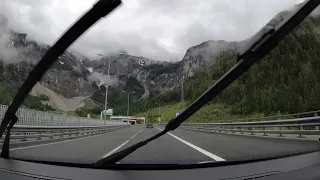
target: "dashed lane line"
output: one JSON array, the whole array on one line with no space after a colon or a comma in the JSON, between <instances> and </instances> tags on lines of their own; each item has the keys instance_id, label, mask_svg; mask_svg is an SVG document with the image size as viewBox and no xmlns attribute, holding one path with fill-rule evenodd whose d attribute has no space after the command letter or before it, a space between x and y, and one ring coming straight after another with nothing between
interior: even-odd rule
<instances>
[{"instance_id":1,"label":"dashed lane line","mask_svg":"<svg viewBox=\"0 0 320 180\"><path fill-rule=\"evenodd\" d=\"M103 158L107 157L111 155L121 148L125 145L136 136L144 129L142 127L138 132L129 139L124 142L114 149L103 156L101 157Z\"/></svg>"},{"instance_id":2,"label":"dashed lane line","mask_svg":"<svg viewBox=\"0 0 320 180\"><path fill-rule=\"evenodd\" d=\"M180 138L168 132L167 133L167 134L173 137L178 140L194 149L203 154L211 158L212 159L214 159L216 161L227 161L221 157L218 156L214 154L199 147L195 145ZM160 128L156 128L158 129L162 131L162 129Z\"/></svg>"}]
</instances>

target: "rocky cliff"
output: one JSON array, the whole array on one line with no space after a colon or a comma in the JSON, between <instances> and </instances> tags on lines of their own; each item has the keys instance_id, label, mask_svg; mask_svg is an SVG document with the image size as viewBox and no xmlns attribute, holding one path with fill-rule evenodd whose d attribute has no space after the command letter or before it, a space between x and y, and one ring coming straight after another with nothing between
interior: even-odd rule
<instances>
[{"instance_id":1,"label":"rocky cliff","mask_svg":"<svg viewBox=\"0 0 320 180\"><path fill-rule=\"evenodd\" d=\"M96 92L100 92L100 96L96 100L103 104L104 98L102 98L103 93L102 84L108 84L113 87L110 91L133 90L137 91L134 100L144 99L155 93L172 89L180 85L182 76L192 77L204 66L214 63L216 55L220 52L232 48L237 48L237 43L233 42L219 41L206 41L187 50L183 59L178 62L155 61L144 57L132 56L123 51L113 54L101 55L95 60L90 60L84 56L75 54L71 52L65 52L48 71L42 79L40 83L49 89L66 98L85 97L93 96ZM50 47L50 46L39 43L29 39L27 34L14 32L7 27L7 20L4 16L0 16L0 76L5 79L16 84L21 84L25 79L30 71ZM107 76L109 63L110 63L110 76ZM96 78L100 80L96 81L92 76L101 76ZM107 83L100 79L107 78ZM111 79L113 83L109 83Z\"/></svg>"}]
</instances>

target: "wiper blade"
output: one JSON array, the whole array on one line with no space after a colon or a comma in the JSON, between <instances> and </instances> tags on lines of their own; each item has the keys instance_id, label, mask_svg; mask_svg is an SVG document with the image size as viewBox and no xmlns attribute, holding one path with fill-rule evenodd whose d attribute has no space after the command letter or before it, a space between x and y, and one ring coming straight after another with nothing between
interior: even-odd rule
<instances>
[{"instance_id":1,"label":"wiper blade","mask_svg":"<svg viewBox=\"0 0 320 180\"><path fill-rule=\"evenodd\" d=\"M16 95L13 100L5 114L0 126L0 139L6 130L14 125L12 119L16 120L15 114L19 107L27 96L30 91L33 87L42 77L45 73L50 67L65 50L77 39L89 28L101 18L105 17L107 15L118 6L121 4L121 0L100 0L84 15L55 43L53 47L50 48L39 62L32 71L31 71ZM1 153L1 157L8 158L9 154L8 152L9 144L8 142L7 145L2 147L2 151L6 153Z\"/></svg>"},{"instance_id":2,"label":"wiper blade","mask_svg":"<svg viewBox=\"0 0 320 180\"><path fill-rule=\"evenodd\" d=\"M268 53L294 28L302 21L320 4L320 0L308 0L298 9L286 20L282 22L275 27L272 27L267 25L261 30L253 36L250 40L238 53L237 59L237 63L217 81L205 92L196 100L183 112L177 117L169 121L164 130L158 134L138 143L116 153L100 160L95 163L95 166L102 166L105 164L113 164L119 161L135 151L135 150L160 137L170 131L175 129L179 127L181 123L188 119L188 118L203 106L210 101L229 85L239 77L245 72L256 62L262 58Z\"/></svg>"}]
</instances>

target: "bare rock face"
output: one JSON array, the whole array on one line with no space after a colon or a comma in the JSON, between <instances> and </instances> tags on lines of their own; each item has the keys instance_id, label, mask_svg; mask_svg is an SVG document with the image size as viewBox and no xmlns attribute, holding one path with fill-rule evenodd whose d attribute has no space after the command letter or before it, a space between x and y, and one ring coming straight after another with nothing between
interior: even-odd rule
<instances>
[{"instance_id":1,"label":"bare rock face","mask_svg":"<svg viewBox=\"0 0 320 180\"><path fill-rule=\"evenodd\" d=\"M95 92L101 85L91 81L89 77L95 72L104 75L108 74L108 67L110 61L110 76L118 80L119 89L125 87L135 89L143 93L140 98L148 98L151 92L155 91L157 92L170 90L180 85L182 76L190 77L196 75L204 66L214 63L216 55L222 51L237 47L237 43L233 42L219 41L206 41L187 50L183 59L178 62L155 61L147 58L130 55L123 51L110 55L106 55L97 60L90 60L83 56L69 52L63 53L41 79L41 83L58 94L67 98L71 98L81 96L89 96ZM14 32L7 28L8 21L5 17L0 15L0 37L7 37L2 39L5 43L0 41L0 47L2 43L4 48L0 48L0 74L4 78L16 83L20 84L24 81L28 74L50 47L28 39L27 34ZM128 83L128 78L131 79Z\"/></svg>"},{"instance_id":2,"label":"bare rock face","mask_svg":"<svg viewBox=\"0 0 320 180\"><path fill-rule=\"evenodd\" d=\"M211 40L202 43L198 45L192 47L188 49L183 59L182 60L182 72L185 76L190 77L194 76L197 73L201 70L201 68L207 65L214 63L216 57L220 52L229 50L230 49L237 48L237 44L236 42L216 41L211 41Z\"/></svg>"},{"instance_id":3,"label":"bare rock face","mask_svg":"<svg viewBox=\"0 0 320 180\"><path fill-rule=\"evenodd\" d=\"M109 60L110 62L110 76L119 78L123 76L135 78L140 83L134 86L138 86L145 92L141 98L148 98L151 91L164 91L169 90L180 85L182 75L190 77L200 72L201 68L209 64L214 63L215 56L219 52L233 48L234 44L222 41L220 42L208 41L196 46L189 48L181 62L169 62L155 61L142 57L132 56L125 53L121 53L110 56L106 56L99 60L93 60L91 61L86 58L79 59L69 52L63 53L41 80L42 84L59 94L69 98L80 96L87 96L91 94L96 90L92 85L92 81L88 80L88 76L94 72L97 72L106 75L108 70ZM3 60L0 64L0 73L4 76L15 82L20 83L24 81L28 74L49 48L49 46L39 44L33 41L26 41L26 34L20 34L14 33L12 39L13 45L19 54L15 61L10 62Z\"/></svg>"},{"instance_id":4,"label":"bare rock face","mask_svg":"<svg viewBox=\"0 0 320 180\"><path fill-rule=\"evenodd\" d=\"M44 77L43 76L42 82L45 86L54 91L57 92L67 98L70 98L80 96L86 96L91 95L94 89L93 88L89 82L85 80L82 76L70 71L53 69L49 71L48 71Z\"/></svg>"}]
</instances>

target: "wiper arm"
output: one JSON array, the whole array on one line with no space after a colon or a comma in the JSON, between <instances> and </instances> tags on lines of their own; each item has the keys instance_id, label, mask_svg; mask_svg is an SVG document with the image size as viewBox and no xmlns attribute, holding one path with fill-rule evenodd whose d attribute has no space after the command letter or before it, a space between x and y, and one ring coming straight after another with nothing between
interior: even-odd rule
<instances>
[{"instance_id":1,"label":"wiper arm","mask_svg":"<svg viewBox=\"0 0 320 180\"><path fill-rule=\"evenodd\" d=\"M65 50L77 39L89 28L101 18L105 16L121 4L121 0L100 0L67 31L48 51L39 62L32 71L31 71L16 95L13 100L5 114L0 126L0 139L7 128L7 134L9 133L10 127L12 127L17 120L15 114L19 107L27 96L30 91L36 83L40 80L45 73L50 67ZM1 157L8 158L9 154L9 138L2 148L2 152Z\"/></svg>"},{"instance_id":2,"label":"wiper arm","mask_svg":"<svg viewBox=\"0 0 320 180\"><path fill-rule=\"evenodd\" d=\"M237 63L205 92L196 100L183 112L177 117L169 121L164 130L158 134L136 144L98 161L93 165L102 167L101 166L109 164L113 164L119 161L135 151L135 150L160 137L170 131L175 129L179 127L181 123L188 119L188 118L203 106L210 101L215 97L224 89L234 81L245 72L256 62L262 58L268 53L294 28L302 21L320 4L320 0L308 0L298 9L285 21L279 24L275 28L267 25L261 30L253 36L250 40L238 53L237 59Z\"/></svg>"}]
</instances>

